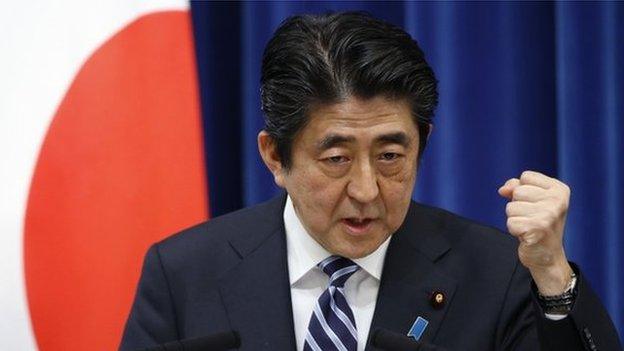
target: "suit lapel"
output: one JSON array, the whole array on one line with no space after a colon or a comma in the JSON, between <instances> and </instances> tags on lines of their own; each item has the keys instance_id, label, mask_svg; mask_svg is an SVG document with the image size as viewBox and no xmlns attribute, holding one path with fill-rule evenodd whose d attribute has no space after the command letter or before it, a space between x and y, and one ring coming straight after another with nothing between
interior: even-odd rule
<instances>
[{"instance_id":1,"label":"suit lapel","mask_svg":"<svg viewBox=\"0 0 624 351\"><path fill-rule=\"evenodd\" d=\"M374 316L370 330L371 335L377 328L382 328L406 335L414 322L419 316L427 320L428 324L419 340L429 342L433 340L451 303L456 287L456 281L437 268L436 263L451 247L443 235L443 229L436 225L436 221L420 211L419 205L413 203L403 225L393 236L387 253ZM444 298L443 304L434 304L431 296L436 292L442 293ZM366 350L376 350L370 344Z\"/></svg>"},{"instance_id":2,"label":"suit lapel","mask_svg":"<svg viewBox=\"0 0 624 351\"><path fill-rule=\"evenodd\" d=\"M220 278L220 291L232 328L240 334L242 343L241 350L295 350L295 342L287 262L285 235L282 218L282 212L285 195L270 202L266 211L259 211L259 223L241 223L241 226L254 226L255 232L245 230L243 234L234 237L230 242L233 248L241 257L240 263Z\"/></svg>"}]
</instances>

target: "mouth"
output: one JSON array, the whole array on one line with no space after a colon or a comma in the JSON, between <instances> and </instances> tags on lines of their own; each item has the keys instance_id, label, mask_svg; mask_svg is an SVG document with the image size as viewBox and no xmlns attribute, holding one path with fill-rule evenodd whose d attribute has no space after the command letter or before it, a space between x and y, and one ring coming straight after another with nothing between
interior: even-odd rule
<instances>
[{"instance_id":1,"label":"mouth","mask_svg":"<svg viewBox=\"0 0 624 351\"><path fill-rule=\"evenodd\" d=\"M366 233L372 225L375 219L369 218L359 218L353 217L351 218L346 218L341 220L342 224L346 227L348 233L354 235L361 235Z\"/></svg>"}]
</instances>

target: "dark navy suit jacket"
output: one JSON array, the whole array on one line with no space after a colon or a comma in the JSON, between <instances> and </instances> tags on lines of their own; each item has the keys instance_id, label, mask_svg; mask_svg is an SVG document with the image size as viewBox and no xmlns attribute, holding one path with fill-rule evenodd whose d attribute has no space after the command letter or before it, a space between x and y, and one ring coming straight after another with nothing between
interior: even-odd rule
<instances>
[{"instance_id":1,"label":"dark navy suit jacket","mask_svg":"<svg viewBox=\"0 0 624 351\"><path fill-rule=\"evenodd\" d=\"M615 328L598 299L579 273L578 295L573 311L562 321L546 320L536 300L529 273L518 261L516 239L495 229L483 226L442 210L412 203L403 225L392 237L387 253L371 329L385 328L405 335L419 315L429 321L421 340L452 350L617 350L621 349ZM266 203L216 218L186 230L152 246L146 256L134 303L127 322L120 349L131 350L175 340L205 336L222 331L235 330L241 335L242 350L295 350L295 345L283 217L285 194ZM435 308L431 301L433 291L442 292L446 297L443 305ZM370 344L366 350L376 350Z\"/></svg>"}]
</instances>

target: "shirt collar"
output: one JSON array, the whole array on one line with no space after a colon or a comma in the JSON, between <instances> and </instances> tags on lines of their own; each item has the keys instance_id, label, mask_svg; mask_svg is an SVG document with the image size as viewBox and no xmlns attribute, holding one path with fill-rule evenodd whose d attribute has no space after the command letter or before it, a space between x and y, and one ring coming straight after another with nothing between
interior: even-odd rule
<instances>
[{"instance_id":1,"label":"shirt collar","mask_svg":"<svg viewBox=\"0 0 624 351\"><path fill-rule=\"evenodd\" d=\"M283 217L285 226L287 245L287 253L289 272L289 277L291 286L301 279L304 275L314 268L320 262L332 254L323 247L312 237L308 233L299 219L296 213L290 196L288 196L284 210ZM384 261L390 239L389 236L376 250L367 256L352 260L357 264L366 272L377 280L380 280Z\"/></svg>"}]
</instances>

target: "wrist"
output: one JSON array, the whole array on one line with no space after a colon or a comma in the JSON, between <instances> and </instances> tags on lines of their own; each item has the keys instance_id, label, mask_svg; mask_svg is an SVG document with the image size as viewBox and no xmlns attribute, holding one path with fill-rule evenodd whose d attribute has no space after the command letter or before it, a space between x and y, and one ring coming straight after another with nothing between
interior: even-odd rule
<instances>
[{"instance_id":1,"label":"wrist","mask_svg":"<svg viewBox=\"0 0 624 351\"><path fill-rule=\"evenodd\" d=\"M576 282L577 278L573 271L571 274L571 279L566 289L562 294L551 296L544 296L538 292L538 299L544 313L551 316L557 315L564 316L568 314L572 309L577 295Z\"/></svg>"},{"instance_id":2,"label":"wrist","mask_svg":"<svg viewBox=\"0 0 624 351\"><path fill-rule=\"evenodd\" d=\"M564 262L559 262L559 263L549 267L541 267L529 270L541 296L553 296L563 294L569 286L573 276L573 271L566 259Z\"/></svg>"}]
</instances>

